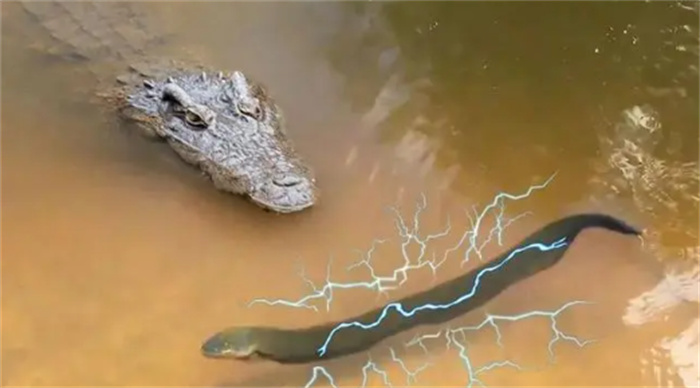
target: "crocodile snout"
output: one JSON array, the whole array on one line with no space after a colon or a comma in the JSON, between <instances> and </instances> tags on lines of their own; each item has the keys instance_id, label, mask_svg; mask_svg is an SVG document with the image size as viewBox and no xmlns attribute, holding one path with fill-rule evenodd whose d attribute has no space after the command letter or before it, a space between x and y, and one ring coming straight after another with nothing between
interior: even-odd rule
<instances>
[{"instance_id":1,"label":"crocodile snout","mask_svg":"<svg viewBox=\"0 0 700 388\"><path fill-rule=\"evenodd\" d=\"M271 177L266 184L261 186L254 191L250 198L259 205L265 208L281 213L286 213L299 211L312 206L317 202L317 190L314 179L305 175L290 171L288 172L280 172Z\"/></svg>"},{"instance_id":2,"label":"crocodile snout","mask_svg":"<svg viewBox=\"0 0 700 388\"><path fill-rule=\"evenodd\" d=\"M305 178L295 174L282 174L284 175L279 175L273 178L273 183L280 187L291 187L299 185L305 182Z\"/></svg>"}]
</instances>

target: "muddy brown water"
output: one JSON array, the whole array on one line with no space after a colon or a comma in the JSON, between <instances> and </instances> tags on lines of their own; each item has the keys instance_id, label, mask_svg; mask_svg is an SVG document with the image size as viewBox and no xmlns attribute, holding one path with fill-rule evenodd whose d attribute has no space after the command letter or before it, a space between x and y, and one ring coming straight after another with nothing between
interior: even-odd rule
<instances>
[{"instance_id":1,"label":"muddy brown water","mask_svg":"<svg viewBox=\"0 0 700 388\"><path fill-rule=\"evenodd\" d=\"M454 23L440 23L446 5L385 5L364 12L357 3L246 4L242 3L157 3L150 7L164 28L177 32L162 50L174 56L196 51L199 60L224 69L241 69L264 82L282 106L299 149L316 169L322 192L321 203L309 212L281 217L266 213L238 198L216 192L207 181L162 145L143 139L86 100L96 72L109 68L46 58L30 48L42 31L27 24L11 30L17 5L3 2L2 80L2 384L9 386L281 386L304 386L310 379L313 367L203 359L198 350L205 337L226 326L264 324L301 326L349 316L387 301L370 291L338 291L330 313L280 307L246 306L253 298L296 298L308 291L298 274L301 265L309 276L322 284L331 256L334 276L341 280L366 279L367 272L343 272L376 237L400 241L387 206L398 204L407 218L423 192L428 201L423 232L435 231L451 215L451 242L470 225L464 209L487 204L499 190L519 192L559 170L551 186L509 209L508 214L531 210L534 214L516 222L506 234L505 246L566 211L589 209L582 176L590 174L589 159L596 156L595 130L595 111L611 119L636 99L637 78L620 76L618 52L599 52L611 27L631 18L643 36L648 20L611 7L609 18L592 18L592 24L565 40L557 31L568 26L540 4L524 16L542 21L528 26L514 22L519 11L504 11L503 5L476 3L449 11L473 24L468 35ZM639 241L592 230L580 236L561 265L513 287L463 322L477 325L487 313L504 315L555 309L572 299L594 300L595 305L571 307L558 321L564 332L596 341L582 348L566 343L556 344L554 364L547 357L550 321L542 318L502 324L503 347L497 347L493 327L470 334L465 340L475 369L495 360L513 359L524 367L488 370L477 377L487 385L652 385L639 362L642 350L662 336L677 332L694 309L641 329L625 327L620 320L627 300L654 286L661 279L661 266L640 248ZM457 351L436 340L427 355L403 350L402 341L442 328L423 328L388 341L370 352L325 364L339 386L361 385L367 360L375 361L395 384L462 386L474 383ZM407 96L418 105L399 103L398 113L379 126L374 120L395 108L391 103L407 95L389 87L390 75L401 71L418 84L424 78L436 85L432 92ZM433 280L429 271L417 271L393 297L405 295L463 271L455 254ZM683 156L697 159L694 112L672 122L684 141ZM398 245L388 244L375 255L378 270L389 271L403 259ZM451 131L425 134L408 122L431 123L448 114L460 119ZM635 221L645 220L620 201L603 209ZM441 51L453 54L427 67L424 58ZM379 91L391 91L386 106L374 100ZM369 373L368 385L383 386L381 375ZM406 371L419 369L428 360L429 366L408 381ZM484 252L488 258L503 249L492 243ZM406 364L393 361L388 348L396 349ZM527 50L522 44L529 41L546 42ZM558 44L574 56L550 49ZM606 90L592 84L606 81ZM698 217L688 216L691 228Z\"/></svg>"}]
</instances>

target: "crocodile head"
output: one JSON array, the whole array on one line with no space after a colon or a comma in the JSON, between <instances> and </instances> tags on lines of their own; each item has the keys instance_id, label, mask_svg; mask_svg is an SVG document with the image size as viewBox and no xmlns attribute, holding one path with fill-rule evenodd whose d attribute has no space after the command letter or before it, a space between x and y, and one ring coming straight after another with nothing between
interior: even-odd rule
<instances>
[{"instance_id":1,"label":"crocodile head","mask_svg":"<svg viewBox=\"0 0 700 388\"><path fill-rule=\"evenodd\" d=\"M262 208L280 213L296 212L311 207L317 201L318 195L313 172L299 156L287 134L281 111L262 86L240 72L225 74L219 72L181 69L162 76L151 77L141 71L135 79L121 80L126 86L122 93L123 116L136 122L147 134L164 140L187 162L196 166L209 176L218 189L246 196Z\"/></svg>"}]
</instances>

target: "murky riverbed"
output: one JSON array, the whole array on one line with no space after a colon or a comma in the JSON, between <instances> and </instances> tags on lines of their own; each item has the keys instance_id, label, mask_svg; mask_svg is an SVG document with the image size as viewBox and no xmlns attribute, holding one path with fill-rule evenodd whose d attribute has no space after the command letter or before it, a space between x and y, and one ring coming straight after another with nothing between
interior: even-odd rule
<instances>
[{"instance_id":1,"label":"murky riverbed","mask_svg":"<svg viewBox=\"0 0 700 388\"><path fill-rule=\"evenodd\" d=\"M635 240L597 231L585 232L561 264L504 292L484 308L449 326L480 323L485 313L507 315L536 310L553 311L574 298L596 303L567 309L556 322L564 333L595 341L581 348L570 342L556 343L554 363L549 359L550 321L542 318L502 324L502 348L490 326L463 339L472 363L466 366L457 346L447 350L443 338L427 343L429 354L404 350L402 341L447 327L423 328L384 343L370 352L324 365L338 386L403 384L453 386L476 384L476 377L487 385L601 385L690 386L697 377L697 276L664 279L663 272L683 254L697 266L697 197L698 121L697 40L686 39L698 30L697 13L676 6L528 3L157 3L139 6L152 15L152 32L172 32L154 55L188 56L222 69L238 69L263 82L284 110L295 144L316 170L322 196L318 207L301 214L279 216L267 213L238 198L216 192L209 182L163 145L146 140L89 101L91 87L110 76L116 61L68 61L40 53L43 30L24 16L18 4L2 3L2 384L10 386L166 385L191 386L305 386L312 376L312 367L204 359L198 351L203 339L226 326L265 324L296 327L346 317L387 301L372 291L337 291L330 313L282 307L246 306L254 298L298 298L308 291L298 269L322 285L330 256L337 281L368 280L366 271L343 272L377 238L392 238L373 258L378 270L389 272L403 260L393 217L386 207L398 204L409 218L421 192L427 196L422 232L435 233L450 215L452 231L446 239L453 243L470 224L464 209L486 206L499 191L518 193L558 172L551 184L528 199L507 204L506 215L533 212L506 229L505 246L550 220L571 211L604 210L645 226L657 239L643 247ZM674 166L687 165L676 186L667 189L663 179L643 185L610 164L626 139L649 160L663 160L664 177L673 176ZM643 134L620 133L623 114L647 103L663 124L651 149ZM429 287L431 271L415 271L402 289L388 294L394 298ZM437 282L457 276L461 251L438 271ZM512 360L522 367L487 368L475 376L480 367L499 360ZM626 178L626 185L596 184L595 176ZM492 243L483 251L488 258L504 249ZM370 359L385 375L364 369ZM629 300L648 292L628 309ZM321 374L316 385L330 385ZM404 362L391 358L390 346ZM662 191L669 199L655 202Z\"/></svg>"}]
</instances>

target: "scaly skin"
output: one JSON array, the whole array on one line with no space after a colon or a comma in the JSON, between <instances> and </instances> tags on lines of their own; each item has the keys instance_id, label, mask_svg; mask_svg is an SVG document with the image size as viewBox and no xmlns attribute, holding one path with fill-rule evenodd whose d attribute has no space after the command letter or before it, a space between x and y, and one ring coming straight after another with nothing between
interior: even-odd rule
<instances>
[{"instance_id":1,"label":"scaly skin","mask_svg":"<svg viewBox=\"0 0 700 388\"><path fill-rule=\"evenodd\" d=\"M119 115L134 122L148 134L165 140L182 159L200 169L210 177L217 189L247 197L262 208L280 213L298 212L314 205L319 197L313 172L300 158L287 134L281 110L268 95L263 86L237 71L226 74L199 66L143 57L158 40L157 35L147 31L140 13L130 4L111 2L21 2L22 8L61 46L59 54L90 60L117 58L132 64L130 73L116 78L122 84L116 89L101 93L105 98L101 104L116 108Z\"/></svg>"},{"instance_id":2,"label":"scaly skin","mask_svg":"<svg viewBox=\"0 0 700 388\"><path fill-rule=\"evenodd\" d=\"M20 1L20 5L31 22L43 28L52 41L40 48L55 55L85 60L114 59L129 60L142 56L163 41L164 34L147 27L150 21L146 16L146 4L116 2L112 1Z\"/></svg>"},{"instance_id":3,"label":"scaly skin","mask_svg":"<svg viewBox=\"0 0 700 388\"><path fill-rule=\"evenodd\" d=\"M119 78L126 84L113 94L120 103L122 116L134 121L149 135L163 139L187 162L198 167L208 175L218 189L247 196L256 204L266 209L281 213L295 212L313 206L318 196L312 171L298 156L286 133L283 117L278 107L260 84L254 82L239 71L229 74L203 69L193 70L192 66L184 68L172 62L167 69L164 63L158 67L159 75L147 77L136 71L126 77Z\"/></svg>"}]
</instances>

